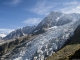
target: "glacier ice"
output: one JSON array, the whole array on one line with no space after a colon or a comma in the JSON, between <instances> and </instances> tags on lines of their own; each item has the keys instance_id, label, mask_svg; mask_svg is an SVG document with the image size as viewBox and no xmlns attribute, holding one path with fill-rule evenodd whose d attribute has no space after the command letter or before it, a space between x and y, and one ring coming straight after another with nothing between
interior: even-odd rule
<instances>
[{"instance_id":1,"label":"glacier ice","mask_svg":"<svg viewBox=\"0 0 80 60\"><path fill-rule=\"evenodd\" d=\"M13 60L21 59L24 60L28 59L29 60L35 59L33 60L40 60L38 59L44 60L44 57L46 57L52 54L52 52L55 52L63 46L66 41L70 36L70 34L74 32L74 27L70 26L62 26L64 27L60 26L59 27L54 29L54 28L51 29L37 37L28 43L27 43L25 48L24 46L25 49L22 48L22 49L19 55L16 56L16 59Z\"/></svg>"},{"instance_id":2,"label":"glacier ice","mask_svg":"<svg viewBox=\"0 0 80 60\"><path fill-rule=\"evenodd\" d=\"M50 28L44 33L39 35L39 36L28 42L27 42L25 47L21 47L21 48L20 52L16 54L16 55L11 57L10 59L15 60L43 60L47 57L52 55L52 53L55 53L57 51L64 45L67 40L68 39L74 34L74 30L76 29L79 24L79 20L80 21L77 17L78 20L74 19L69 23L59 26L54 26ZM64 15L62 15L69 18L70 16L73 17L74 15L71 16L72 15L66 15L68 16ZM56 18L59 19L61 18Z\"/></svg>"}]
</instances>

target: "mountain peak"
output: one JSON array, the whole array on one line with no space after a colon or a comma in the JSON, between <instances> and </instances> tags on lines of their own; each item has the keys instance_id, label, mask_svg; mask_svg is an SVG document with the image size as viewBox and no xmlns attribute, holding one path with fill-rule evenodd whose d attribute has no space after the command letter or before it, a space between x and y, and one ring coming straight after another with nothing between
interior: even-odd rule
<instances>
[{"instance_id":1,"label":"mountain peak","mask_svg":"<svg viewBox=\"0 0 80 60\"><path fill-rule=\"evenodd\" d=\"M59 14L63 14L60 12L51 11L49 15L49 16Z\"/></svg>"}]
</instances>

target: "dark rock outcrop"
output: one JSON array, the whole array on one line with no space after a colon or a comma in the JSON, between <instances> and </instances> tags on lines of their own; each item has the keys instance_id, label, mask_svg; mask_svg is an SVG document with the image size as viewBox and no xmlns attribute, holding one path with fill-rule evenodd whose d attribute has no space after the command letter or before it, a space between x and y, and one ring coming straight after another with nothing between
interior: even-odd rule
<instances>
[{"instance_id":1,"label":"dark rock outcrop","mask_svg":"<svg viewBox=\"0 0 80 60\"><path fill-rule=\"evenodd\" d=\"M28 41L32 38L34 37L31 35L27 35L29 36L23 36L19 38L15 39L7 40L3 42L5 43L0 44L0 56L4 55L4 54L8 53L14 49L16 49L19 45L20 47L22 43L23 45L23 43Z\"/></svg>"}]
</instances>

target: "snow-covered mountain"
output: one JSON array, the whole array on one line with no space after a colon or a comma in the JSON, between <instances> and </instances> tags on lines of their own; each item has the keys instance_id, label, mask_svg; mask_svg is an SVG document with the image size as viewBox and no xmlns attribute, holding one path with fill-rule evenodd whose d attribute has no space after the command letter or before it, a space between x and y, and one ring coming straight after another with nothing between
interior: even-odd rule
<instances>
[{"instance_id":1,"label":"snow-covered mountain","mask_svg":"<svg viewBox=\"0 0 80 60\"><path fill-rule=\"evenodd\" d=\"M10 58L8 59L15 60L45 60L46 57L50 56L62 47L74 33L74 32L78 25L79 27L80 23L80 14L73 13L71 14L66 14L58 12L51 12L48 16L44 18L34 30L34 32L38 32L42 30L46 30L47 31L41 34L35 38L28 42L27 42L25 46L20 48L19 49L18 53L17 53Z\"/></svg>"},{"instance_id":2,"label":"snow-covered mountain","mask_svg":"<svg viewBox=\"0 0 80 60\"><path fill-rule=\"evenodd\" d=\"M35 29L34 32L35 33L40 33L46 31L46 29L54 26L59 26L64 25L76 20L77 18L77 21L80 17L80 14L73 13L71 14L64 14L59 12L55 12L51 11L49 15L42 20Z\"/></svg>"},{"instance_id":3,"label":"snow-covered mountain","mask_svg":"<svg viewBox=\"0 0 80 60\"><path fill-rule=\"evenodd\" d=\"M27 34L33 33L32 32L35 28L35 26L27 26L22 28L21 28L14 31L13 31L3 38L3 40L13 39L18 38Z\"/></svg>"},{"instance_id":4,"label":"snow-covered mountain","mask_svg":"<svg viewBox=\"0 0 80 60\"><path fill-rule=\"evenodd\" d=\"M2 37L2 38L6 36L6 34L4 33L0 33L0 37Z\"/></svg>"}]
</instances>

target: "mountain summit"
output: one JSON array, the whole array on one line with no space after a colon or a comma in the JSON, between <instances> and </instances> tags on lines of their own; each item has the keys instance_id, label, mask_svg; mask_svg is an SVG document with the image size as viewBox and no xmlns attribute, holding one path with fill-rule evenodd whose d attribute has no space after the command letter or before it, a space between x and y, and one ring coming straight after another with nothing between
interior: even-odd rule
<instances>
[{"instance_id":1,"label":"mountain summit","mask_svg":"<svg viewBox=\"0 0 80 60\"><path fill-rule=\"evenodd\" d=\"M71 14L66 14L58 12L55 12L51 11L49 15L42 20L37 26L34 31L35 35L37 32L37 34L42 33L48 29L49 28L56 26L61 26L69 23L80 19L80 14L73 13Z\"/></svg>"}]
</instances>

